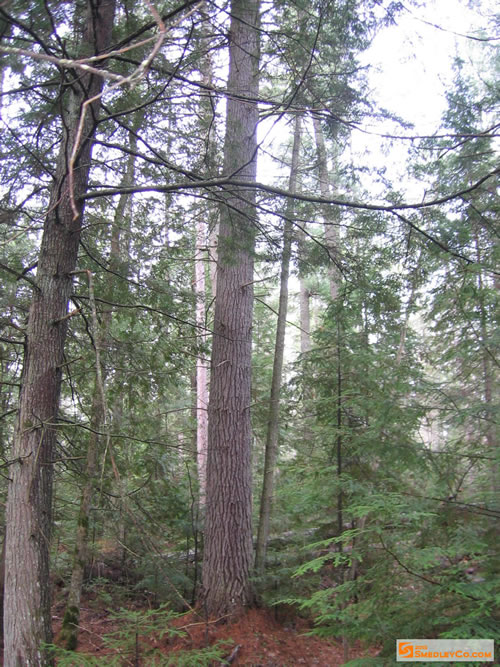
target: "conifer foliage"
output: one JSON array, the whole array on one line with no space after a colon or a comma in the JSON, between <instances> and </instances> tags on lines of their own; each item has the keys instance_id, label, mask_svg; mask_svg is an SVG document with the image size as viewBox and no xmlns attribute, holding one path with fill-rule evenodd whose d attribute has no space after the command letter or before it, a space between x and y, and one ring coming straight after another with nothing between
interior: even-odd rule
<instances>
[{"instance_id":1,"label":"conifer foliage","mask_svg":"<svg viewBox=\"0 0 500 667\"><path fill-rule=\"evenodd\" d=\"M143 659L151 647L141 636L193 608L204 622L242 615L252 604L292 605L296 614L308 617L319 634L341 640L346 664L355 641L371 648L372 664L391 664L396 637L497 637L500 594L498 545L500 512L498 337L499 252L497 36L480 1L472 9L483 18L480 32L462 31L440 128L424 133L374 103L366 54L374 38L410 11L400 3L359 0L180 2L91 0L11 2L0 3L0 375L1 500L5 507L2 576L4 665L71 664L78 643L81 600L112 607L128 625L105 641L113 659ZM366 138L366 151L377 140L388 169L359 154L359 135ZM185 662L220 659L222 648L205 648ZM63 629L52 637L53 609L62 609ZM395 179L391 163L405 161L406 182Z\"/></svg>"}]
</instances>

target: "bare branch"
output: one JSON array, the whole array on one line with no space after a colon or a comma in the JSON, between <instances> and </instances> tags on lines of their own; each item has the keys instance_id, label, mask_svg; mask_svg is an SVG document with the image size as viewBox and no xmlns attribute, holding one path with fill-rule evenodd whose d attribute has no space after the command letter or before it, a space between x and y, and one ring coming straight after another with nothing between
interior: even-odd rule
<instances>
[{"instance_id":1,"label":"bare branch","mask_svg":"<svg viewBox=\"0 0 500 667\"><path fill-rule=\"evenodd\" d=\"M303 193L294 193L278 187L258 182L252 183L225 177L212 179L184 182L166 185L148 185L119 188L109 188L89 192L82 196L82 200L86 200L119 195L124 193L129 194L144 192L154 192L165 193L230 186L238 188L255 189L286 198L292 198L305 202L337 206L361 210L382 211L391 212L405 210L416 210L441 205L473 192L489 179L500 174L500 168L496 168L474 183L466 188L432 200L412 203L390 204L377 204L334 198L325 198L315 195L307 195Z\"/></svg>"}]
</instances>

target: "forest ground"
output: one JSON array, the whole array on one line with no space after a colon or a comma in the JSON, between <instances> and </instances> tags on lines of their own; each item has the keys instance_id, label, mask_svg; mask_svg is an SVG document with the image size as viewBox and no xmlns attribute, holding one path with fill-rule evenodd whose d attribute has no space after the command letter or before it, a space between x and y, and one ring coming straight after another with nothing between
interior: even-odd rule
<instances>
[{"instance_id":1,"label":"forest ground","mask_svg":"<svg viewBox=\"0 0 500 667\"><path fill-rule=\"evenodd\" d=\"M345 664L342 641L329 641L307 634L311 627L310 622L296 616L292 609L278 611L264 608L253 608L233 623L207 622L196 612L191 612L176 619L171 625L184 629L184 636L180 637L155 639L151 636L138 638L137 649L131 647L123 657L123 665L146 665L162 664L147 656L148 650L153 648L175 664L189 664L181 659L176 663L175 652L201 649L219 642L228 642L224 646L223 657L233 665L244 665L256 667L291 667L298 665L324 667L333 667ZM106 665L116 659L116 652L105 645L103 637L117 630L122 622L114 618L108 606L92 594L84 597L80 621L80 635L78 653L97 658L100 664ZM62 601L53 607L54 635L57 639L64 611L64 602ZM361 657L367 653L360 645L349 648L349 658ZM212 665L229 664L221 661L212 661ZM368 654L376 655L376 649L371 649Z\"/></svg>"}]
</instances>

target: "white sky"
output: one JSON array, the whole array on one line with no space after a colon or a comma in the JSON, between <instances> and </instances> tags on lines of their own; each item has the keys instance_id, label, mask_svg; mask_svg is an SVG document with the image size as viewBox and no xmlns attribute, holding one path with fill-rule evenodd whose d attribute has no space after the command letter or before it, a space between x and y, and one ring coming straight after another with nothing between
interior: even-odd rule
<instances>
[{"instance_id":1,"label":"white sky","mask_svg":"<svg viewBox=\"0 0 500 667\"><path fill-rule=\"evenodd\" d=\"M492 18L495 6L490 0L483 0L479 3L482 14L469 8L466 0L428 0L423 7L416 9L409 7L398 15L396 25L384 29L378 34L370 48L361 57L361 63L371 65L369 80L371 88L371 98L380 106L385 108L414 125L414 130L405 130L388 121L364 127L371 130L396 134L423 135L432 134L438 131L441 119L447 105L445 94L452 86L453 78L452 63L457 54L467 61L482 48L479 43L459 35L474 35L479 28L485 30L489 36L493 36L488 29L488 18ZM361 154L365 166L387 166L393 181L405 179L406 149L402 142L396 143L388 155L381 157L379 140L353 131L352 140L353 160L357 162ZM413 184L408 183L408 189L414 196L418 196ZM498 48L498 42L492 42L485 48Z\"/></svg>"},{"instance_id":2,"label":"white sky","mask_svg":"<svg viewBox=\"0 0 500 667\"><path fill-rule=\"evenodd\" d=\"M380 103L418 125L422 132L435 130L446 104L444 94L452 79L451 63L457 53L466 58L470 55L474 42L453 33L473 34L476 29L482 28L487 29L487 19L466 6L465 2L458 0L428 0L423 8L407 11L403 10L397 19L397 25L385 29L376 37L372 46L363 56L363 60L374 67L369 80L375 88L374 92ZM489 2L482 2L483 7L491 6ZM435 24L443 30L430 25L423 21Z\"/></svg>"},{"instance_id":3,"label":"white sky","mask_svg":"<svg viewBox=\"0 0 500 667\"><path fill-rule=\"evenodd\" d=\"M381 30L370 48L361 56L361 63L371 66L369 81L372 101L414 125L414 130L406 130L388 121L381 122L363 121L363 127L378 132L427 135L438 132L447 104L445 94L453 82L452 62L458 54L467 61L482 48L478 43L456 34L472 35L478 29L484 29L488 35L488 15L492 16L497 6L490 0L482 0L479 4L485 16L467 7L467 0L428 0L423 8L400 12L396 25ZM397 184L406 201L419 201L422 196L424 187L408 177L407 162L408 142L395 142L389 153L381 154L381 139L353 130L351 143L352 159L359 165L377 168L385 165L389 180ZM387 192L367 174L362 179L364 186L370 191L369 200L383 199ZM263 180L273 180L272 171L278 168L262 155L259 158L259 171ZM297 349L298 332L288 327L289 350ZM291 278L292 291L297 291L296 279ZM498 42L492 42L490 48L498 48ZM438 25L441 29L428 25L425 21ZM349 198L358 198L348 192Z\"/></svg>"},{"instance_id":4,"label":"white sky","mask_svg":"<svg viewBox=\"0 0 500 667\"><path fill-rule=\"evenodd\" d=\"M458 54L467 61L482 48L498 48L498 42L491 42L487 47L460 35L475 35L480 28L493 37L489 24L492 20L496 6L493 0L480 0L475 3L479 9L469 9L467 0L427 0L420 9L414 9L410 4L398 14L396 25L382 29L371 46L360 58L362 65L369 65L370 101L413 124L415 128L406 130L393 122L366 118L361 126L368 131L400 135L427 135L437 133L447 104L445 93L451 88L453 80L452 62ZM352 160L355 165L372 168L373 172L379 167L384 166L388 180L397 183L406 200L420 200L424 187L408 178L407 159L408 142L395 142L386 153L382 152L383 139L354 130L351 139ZM259 139L267 150L274 155L283 154L279 147L291 131L289 125L286 130L281 123L274 127L271 121L263 121L259 128ZM281 185L287 187L288 168L273 161L262 151L259 157L259 180L275 183L281 177ZM369 175L363 175L362 184L371 194L371 199L384 197L386 188Z\"/></svg>"}]
</instances>

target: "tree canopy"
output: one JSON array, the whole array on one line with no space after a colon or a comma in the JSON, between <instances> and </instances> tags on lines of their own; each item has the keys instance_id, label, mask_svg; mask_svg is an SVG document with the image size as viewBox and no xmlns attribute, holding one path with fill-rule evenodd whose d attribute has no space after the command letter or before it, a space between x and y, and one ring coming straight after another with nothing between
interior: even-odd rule
<instances>
[{"instance_id":1,"label":"tree canopy","mask_svg":"<svg viewBox=\"0 0 500 667\"><path fill-rule=\"evenodd\" d=\"M310 618L318 634L343 640L345 664L356 641L378 650L372 664L391 664L397 637L498 638L500 481L498 434L498 297L500 285L498 171L498 35L490 2L454 3L464 19L474 13L475 27L450 28L428 17L425 3L370 0L327 0L131 3L127 0L12 1L0 5L0 432L2 448L0 491L5 508L4 665L47 665L76 648L81 600L92 586L123 602L145 596L153 607L166 603L172 612L196 608L204 620L241 614L251 605L294 605L295 613ZM372 43L399 28L409 15L424 22L432 35L453 31L456 50L440 122L429 133L381 105L373 93ZM53 645L51 604L64 600L64 628Z\"/></svg>"}]
</instances>

